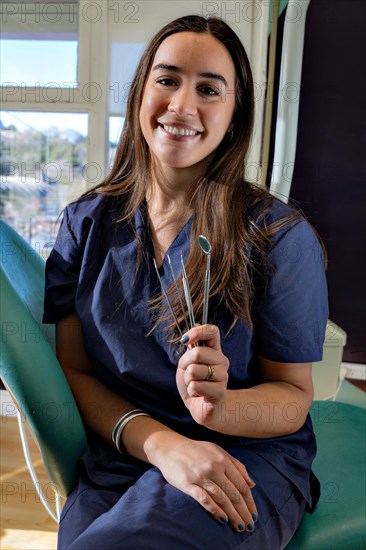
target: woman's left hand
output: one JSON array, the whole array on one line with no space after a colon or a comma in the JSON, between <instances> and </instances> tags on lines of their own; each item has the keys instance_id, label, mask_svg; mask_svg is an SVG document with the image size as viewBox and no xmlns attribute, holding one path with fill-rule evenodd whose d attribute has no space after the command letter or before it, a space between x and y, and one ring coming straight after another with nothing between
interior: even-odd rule
<instances>
[{"instance_id":1,"label":"woman's left hand","mask_svg":"<svg viewBox=\"0 0 366 550\"><path fill-rule=\"evenodd\" d=\"M185 334L190 338L185 343L188 348L179 361L176 376L177 387L184 402L196 422L207 427L214 425L216 420L222 412L222 408L227 390L229 360L222 352L220 342L220 335L218 327L214 325L195 326ZM197 342L202 344L197 347L193 346ZM211 380L207 379L211 372Z\"/></svg>"}]
</instances>

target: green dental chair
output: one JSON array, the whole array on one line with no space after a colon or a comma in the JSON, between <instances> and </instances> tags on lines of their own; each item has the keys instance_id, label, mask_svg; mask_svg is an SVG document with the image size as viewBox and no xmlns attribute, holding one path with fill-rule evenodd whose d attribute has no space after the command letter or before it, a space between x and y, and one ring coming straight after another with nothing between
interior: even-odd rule
<instances>
[{"instance_id":1,"label":"green dental chair","mask_svg":"<svg viewBox=\"0 0 366 550\"><path fill-rule=\"evenodd\" d=\"M77 461L87 446L87 440L82 421L70 389L54 351L55 341L54 326L42 324L45 261L12 228L0 220L0 252L1 262L0 279L1 299L0 306L1 328L0 355L0 376L17 406L17 415L25 458L36 489L42 502L52 517L58 522L60 512L60 498L65 498L74 485L77 472ZM48 476L56 495L56 511L54 511L43 494L30 458L25 430L25 420L29 424L40 449Z\"/></svg>"},{"instance_id":2,"label":"green dental chair","mask_svg":"<svg viewBox=\"0 0 366 550\"><path fill-rule=\"evenodd\" d=\"M366 413L365 408L337 401L315 401L312 406L311 414L318 445L318 454L313 464L313 471L321 481L321 496L317 506L312 514L306 512L298 530L285 550L365 550L366 544ZM350 385L349 392L354 393L355 399L364 400L365 393Z\"/></svg>"},{"instance_id":3,"label":"green dental chair","mask_svg":"<svg viewBox=\"0 0 366 550\"><path fill-rule=\"evenodd\" d=\"M20 410L19 425L24 432L22 416L26 418L38 442L50 480L61 497L66 497L73 486L77 470L77 460L88 444L82 422L69 387L54 353L54 327L42 324L44 273L44 262L33 250L11 227L0 221L1 242L1 377ZM314 472L321 481L322 493L319 503L313 514L306 513L298 530L286 550L366 550L365 527L366 512L365 507L366 413L364 406L365 394L352 386L353 395L351 401L358 402L358 406L338 401L314 401L311 413L318 442L318 455L314 463ZM338 392L338 399L349 399L345 392ZM57 521L60 512L55 513L47 507L49 511Z\"/></svg>"}]
</instances>

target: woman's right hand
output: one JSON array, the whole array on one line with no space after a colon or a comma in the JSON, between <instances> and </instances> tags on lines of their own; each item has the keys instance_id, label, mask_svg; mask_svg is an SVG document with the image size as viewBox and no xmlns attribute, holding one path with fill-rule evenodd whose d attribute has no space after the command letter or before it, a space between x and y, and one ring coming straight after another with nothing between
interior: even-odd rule
<instances>
[{"instance_id":1,"label":"woman's right hand","mask_svg":"<svg viewBox=\"0 0 366 550\"><path fill-rule=\"evenodd\" d=\"M193 498L215 518L220 524L229 521L233 528L238 531L248 530L252 532L257 515L257 511L251 490L255 485L250 478L244 465L217 445L210 442L198 441L182 438L181 442L176 442L167 449L160 449L155 457L154 463L161 471L167 482Z\"/></svg>"}]
</instances>

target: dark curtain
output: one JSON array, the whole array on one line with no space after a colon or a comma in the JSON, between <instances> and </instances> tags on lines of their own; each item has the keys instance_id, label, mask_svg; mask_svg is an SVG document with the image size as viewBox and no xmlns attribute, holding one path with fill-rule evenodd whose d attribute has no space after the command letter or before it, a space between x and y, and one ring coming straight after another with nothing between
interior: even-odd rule
<instances>
[{"instance_id":1,"label":"dark curtain","mask_svg":"<svg viewBox=\"0 0 366 550\"><path fill-rule=\"evenodd\" d=\"M348 338L343 361L366 363L366 2L362 0L311 0L307 16L301 88L297 149L291 195L321 235L328 253L329 264L327 275L329 289L330 319L347 331ZM281 36L278 43L281 48Z\"/></svg>"}]
</instances>

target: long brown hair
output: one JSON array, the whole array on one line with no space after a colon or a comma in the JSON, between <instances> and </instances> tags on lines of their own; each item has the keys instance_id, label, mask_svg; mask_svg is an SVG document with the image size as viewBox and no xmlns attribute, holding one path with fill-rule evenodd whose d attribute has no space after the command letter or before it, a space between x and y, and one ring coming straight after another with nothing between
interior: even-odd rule
<instances>
[{"instance_id":1,"label":"long brown hair","mask_svg":"<svg viewBox=\"0 0 366 550\"><path fill-rule=\"evenodd\" d=\"M202 289L206 264L206 259L197 245L198 234L208 235L212 247L211 266L211 285L210 300L217 305L222 303L231 314L234 325L238 319L244 319L251 325L251 308L253 297L253 269L259 269L272 235L281 227L300 214L296 213L268 226L256 224L255 220L269 209L273 198L269 193L246 181L244 177L245 161L253 130L254 106L253 80L248 57L240 40L231 28L221 19L214 17L205 18L193 15L182 17L164 26L152 39L140 61L129 93L126 119L110 173L101 184L89 192L99 192L120 197L123 203L121 219L131 221L135 212L144 202L152 171L151 154L140 127L139 114L145 83L150 71L156 53L161 43L170 35L181 32L209 33L222 43L230 53L236 72L236 104L232 124L232 133L224 137L210 163L206 174L198 182L191 203L194 213L191 232L191 244L189 257L186 263L186 271L189 278L193 304L198 320L202 312ZM179 302L172 286L169 290L174 309L183 327L184 320ZM253 252L259 262L254 267ZM167 316L165 311L160 320ZM172 321L172 333L175 327Z\"/></svg>"}]
</instances>

